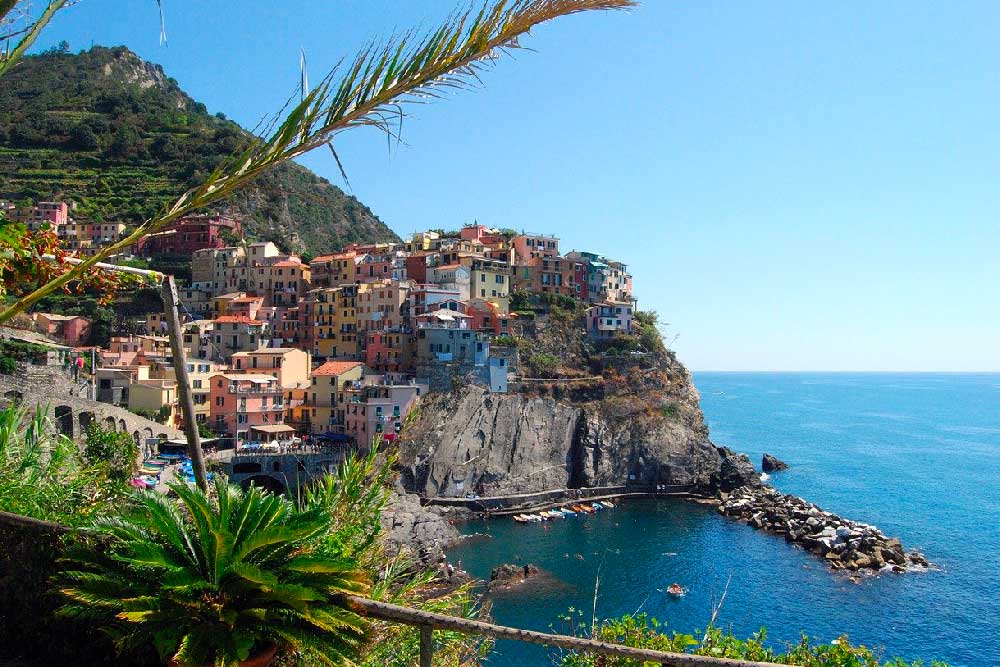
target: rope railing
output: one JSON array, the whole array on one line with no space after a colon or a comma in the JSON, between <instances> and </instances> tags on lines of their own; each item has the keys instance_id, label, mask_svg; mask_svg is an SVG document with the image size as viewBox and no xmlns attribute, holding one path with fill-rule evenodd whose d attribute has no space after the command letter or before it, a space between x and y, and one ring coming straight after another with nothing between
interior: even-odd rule
<instances>
[{"instance_id":1,"label":"rope railing","mask_svg":"<svg viewBox=\"0 0 1000 667\"><path fill-rule=\"evenodd\" d=\"M432 630L449 630L468 635L473 635L560 648L591 654L619 657L647 662L657 663L663 667L774 667L772 663L659 651L650 649L636 648L589 639L527 630L424 611L356 596L346 595L340 598L345 606L366 617L413 626L420 630L420 667L432 667L433 651Z\"/></svg>"}]
</instances>

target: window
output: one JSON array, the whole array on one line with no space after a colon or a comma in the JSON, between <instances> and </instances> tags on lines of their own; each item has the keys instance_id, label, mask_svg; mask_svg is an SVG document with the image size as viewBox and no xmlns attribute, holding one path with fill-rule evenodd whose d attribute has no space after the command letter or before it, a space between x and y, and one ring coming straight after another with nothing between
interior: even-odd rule
<instances>
[{"instance_id":1,"label":"window","mask_svg":"<svg viewBox=\"0 0 1000 667\"><path fill-rule=\"evenodd\" d=\"M198 389L202 388L202 381L201 379L197 379L192 381L192 388Z\"/></svg>"}]
</instances>

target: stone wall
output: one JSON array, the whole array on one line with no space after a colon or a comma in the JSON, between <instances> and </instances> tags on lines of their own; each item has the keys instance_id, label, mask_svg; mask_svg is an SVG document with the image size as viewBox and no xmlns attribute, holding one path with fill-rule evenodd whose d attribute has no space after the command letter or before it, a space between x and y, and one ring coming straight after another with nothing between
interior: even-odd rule
<instances>
[{"instance_id":1,"label":"stone wall","mask_svg":"<svg viewBox=\"0 0 1000 667\"><path fill-rule=\"evenodd\" d=\"M66 371L59 367L27 366L24 373L17 375L0 375L0 403L6 404L12 401L18 401L32 411L38 406L48 406L49 413L61 433L78 440L83 438L88 424L95 421L115 430L130 433L140 444L144 444L147 438L181 438L181 433L177 429L149 420L117 406L90 400L81 386L73 381Z\"/></svg>"},{"instance_id":2,"label":"stone wall","mask_svg":"<svg viewBox=\"0 0 1000 667\"><path fill-rule=\"evenodd\" d=\"M75 540L92 539L84 536L69 534L67 529L56 524L0 512L0 663L29 666L72 665L79 667L144 667L137 662L115 658L113 647L107 637L83 622L53 616L61 600L51 592L50 578L58 571L57 559L61 557L67 544Z\"/></svg>"}]
</instances>

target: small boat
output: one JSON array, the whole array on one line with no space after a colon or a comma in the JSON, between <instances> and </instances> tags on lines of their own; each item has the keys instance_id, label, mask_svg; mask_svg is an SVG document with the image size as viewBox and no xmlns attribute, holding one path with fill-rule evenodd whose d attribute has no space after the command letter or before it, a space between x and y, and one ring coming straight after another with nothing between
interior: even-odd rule
<instances>
[{"instance_id":1,"label":"small boat","mask_svg":"<svg viewBox=\"0 0 1000 667\"><path fill-rule=\"evenodd\" d=\"M586 512L581 505L577 504L572 506L571 507L573 511L579 514L586 513Z\"/></svg>"},{"instance_id":2,"label":"small boat","mask_svg":"<svg viewBox=\"0 0 1000 667\"><path fill-rule=\"evenodd\" d=\"M565 515L561 511L555 510L550 510L546 513L550 518L561 519L565 518Z\"/></svg>"},{"instance_id":3,"label":"small boat","mask_svg":"<svg viewBox=\"0 0 1000 667\"><path fill-rule=\"evenodd\" d=\"M616 505L609 501L606 500L601 503L607 508L612 509L616 507Z\"/></svg>"},{"instance_id":4,"label":"small boat","mask_svg":"<svg viewBox=\"0 0 1000 667\"><path fill-rule=\"evenodd\" d=\"M676 583L674 583L665 590L671 597L678 598L682 597L686 594L686 590Z\"/></svg>"},{"instance_id":5,"label":"small boat","mask_svg":"<svg viewBox=\"0 0 1000 667\"><path fill-rule=\"evenodd\" d=\"M588 505L580 505L581 509L585 512L589 514L591 514L595 512L596 511L592 506Z\"/></svg>"},{"instance_id":6,"label":"small boat","mask_svg":"<svg viewBox=\"0 0 1000 667\"><path fill-rule=\"evenodd\" d=\"M562 507L557 510L562 512L564 516L574 516L577 514L573 510L567 507Z\"/></svg>"},{"instance_id":7,"label":"small boat","mask_svg":"<svg viewBox=\"0 0 1000 667\"><path fill-rule=\"evenodd\" d=\"M529 522L529 521L528 517L522 514L520 515L516 515L512 518L517 522L521 523L525 523Z\"/></svg>"}]
</instances>

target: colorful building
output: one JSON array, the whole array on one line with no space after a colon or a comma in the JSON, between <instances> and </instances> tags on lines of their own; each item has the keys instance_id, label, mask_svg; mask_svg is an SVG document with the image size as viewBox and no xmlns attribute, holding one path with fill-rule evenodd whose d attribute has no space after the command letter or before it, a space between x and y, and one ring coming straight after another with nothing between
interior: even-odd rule
<instances>
[{"instance_id":1,"label":"colorful building","mask_svg":"<svg viewBox=\"0 0 1000 667\"><path fill-rule=\"evenodd\" d=\"M284 401L285 391L280 385L277 379L269 375L219 373L210 378L211 387L210 426L217 434L234 436L241 440L246 438L252 426L281 424L284 422L285 403Z\"/></svg>"}]
</instances>

